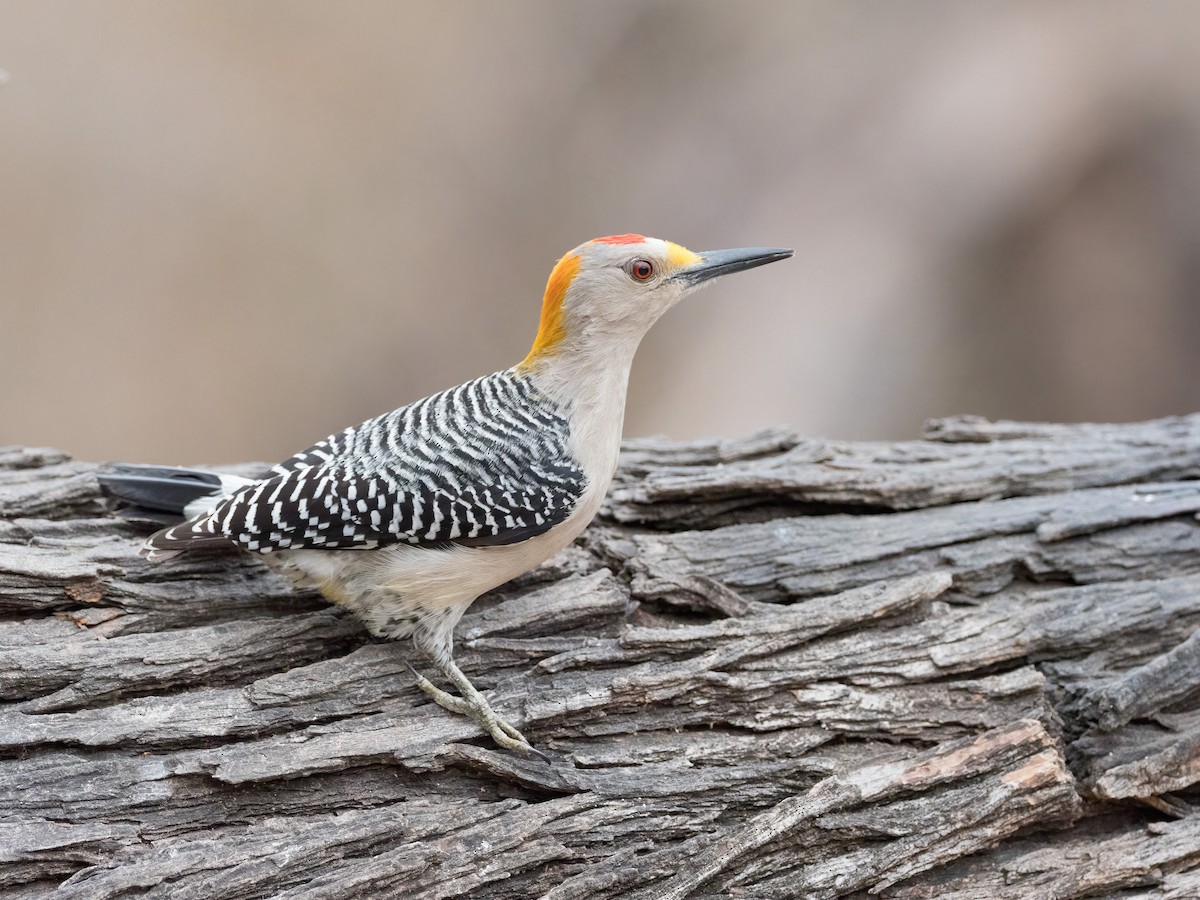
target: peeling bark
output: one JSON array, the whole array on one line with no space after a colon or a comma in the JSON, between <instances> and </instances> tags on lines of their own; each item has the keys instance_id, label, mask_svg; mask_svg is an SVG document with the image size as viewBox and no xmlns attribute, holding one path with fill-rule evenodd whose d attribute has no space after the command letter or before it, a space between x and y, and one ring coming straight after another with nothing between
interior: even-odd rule
<instances>
[{"instance_id":1,"label":"peeling bark","mask_svg":"<svg viewBox=\"0 0 1200 900\"><path fill-rule=\"evenodd\" d=\"M477 602L457 630L459 662L500 711L553 759L552 765L496 750L473 724L431 705L409 675L410 646L373 644L354 620L238 554L188 555L155 566L135 556L144 528L114 516L97 494L93 467L51 450L0 450L0 897L203 897L760 898L807 897L966 898L1200 895L1200 434L1200 415L1131 425L1044 425L960 419L931 423L923 440L896 444L822 443L778 429L731 441L630 441L603 518L557 559Z\"/></svg>"}]
</instances>

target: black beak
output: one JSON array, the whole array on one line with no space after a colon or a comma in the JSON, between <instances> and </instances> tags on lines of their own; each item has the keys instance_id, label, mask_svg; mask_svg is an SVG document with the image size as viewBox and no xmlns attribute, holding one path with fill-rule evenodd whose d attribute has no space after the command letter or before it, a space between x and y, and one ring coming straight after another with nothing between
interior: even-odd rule
<instances>
[{"instance_id":1,"label":"black beak","mask_svg":"<svg viewBox=\"0 0 1200 900\"><path fill-rule=\"evenodd\" d=\"M675 273L670 279L684 282L687 286L692 287L714 278L763 265L793 256L794 250L781 248L739 248L734 249L700 252L701 261Z\"/></svg>"}]
</instances>

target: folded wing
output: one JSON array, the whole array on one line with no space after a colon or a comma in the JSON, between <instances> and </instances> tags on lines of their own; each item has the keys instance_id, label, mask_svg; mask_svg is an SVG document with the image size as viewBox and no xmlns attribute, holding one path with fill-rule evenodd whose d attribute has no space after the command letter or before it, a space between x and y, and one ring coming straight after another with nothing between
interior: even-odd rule
<instances>
[{"instance_id":1,"label":"folded wing","mask_svg":"<svg viewBox=\"0 0 1200 900\"><path fill-rule=\"evenodd\" d=\"M525 378L510 371L481 378L331 436L274 468L268 477L245 486L204 514L155 534L147 542L148 552L168 552L221 538L258 552L297 549L372 549L390 544L487 546L514 543L547 531L567 518L585 488L584 474L568 449L569 429L565 418Z\"/></svg>"}]
</instances>

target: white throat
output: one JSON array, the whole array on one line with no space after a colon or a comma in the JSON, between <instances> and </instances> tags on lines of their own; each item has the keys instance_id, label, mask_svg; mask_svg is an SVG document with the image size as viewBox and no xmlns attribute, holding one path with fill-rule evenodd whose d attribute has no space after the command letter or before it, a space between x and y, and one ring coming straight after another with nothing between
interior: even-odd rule
<instances>
[{"instance_id":1,"label":"white throat","mask_svg":"<svg viewBox=\"0 0 1200 900\"><path fill-rule=\"evenodd\" d=\"M537 388L559 406L570 424L571 433L569 447L589 479L589 494L598 489L601 496L595 499L597 504L607 490L616 467L620 446L629 376L638 342L621 340L608 342L604 349L593 343L585 349L568 346L542 360L530 374Z\"/></svg>"}]
</instances>

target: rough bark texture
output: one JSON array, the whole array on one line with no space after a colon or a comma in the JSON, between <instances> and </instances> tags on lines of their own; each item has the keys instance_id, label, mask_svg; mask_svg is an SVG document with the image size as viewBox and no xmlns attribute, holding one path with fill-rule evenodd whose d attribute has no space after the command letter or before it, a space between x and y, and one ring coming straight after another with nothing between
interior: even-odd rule
<instances>
[{"instance_id":1,"label":"rough bark texture","mask_svg":"<svg viewBox=\"0 0 1200 900\"><path fill-rule=\"evenodd\" d=\"M431 706L407 673L410 646L372 644L353 619L288 586L248 556L203 554L151 565L135 556L144 529L113 516L98 497L93 466L44 449L0 451L0 897L188 897L771 898L1200 897L1200 416L1129 425L1033 425L960 419L932 423L924 440L898 444L833 444L775 430L732 441L630 443L603 519L560 558L476 604L458 629L459 662L553 763L497 751L472 724Z\"/></svg>"}]
</instances>

